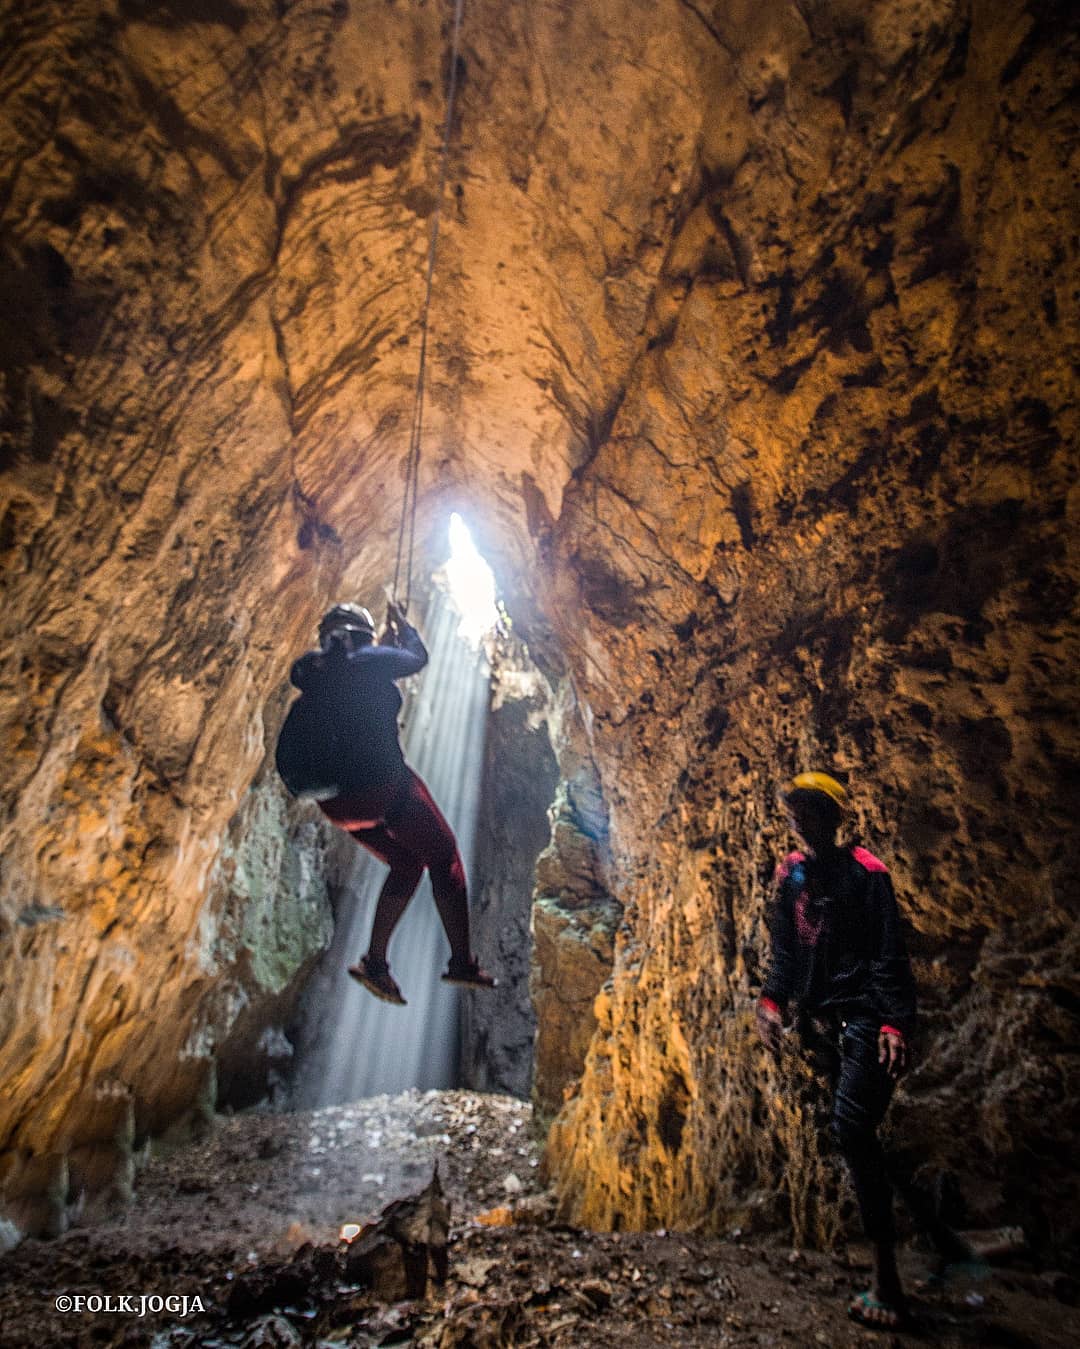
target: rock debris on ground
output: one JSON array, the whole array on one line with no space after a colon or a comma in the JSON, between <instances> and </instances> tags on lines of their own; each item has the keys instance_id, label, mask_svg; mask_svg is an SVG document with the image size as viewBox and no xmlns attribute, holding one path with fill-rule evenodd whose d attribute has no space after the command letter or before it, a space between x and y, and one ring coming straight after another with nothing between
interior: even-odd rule
<instances>
[{"instance_id":1,"label":"rock debris on ground","mask_svg":"<svg viewBox=\"0 0 1080 1349\"><path fill-rule=\"evenodd\" d=\"M111 1224L77 1227L53 1243L29 1239L0 1259L0 1343L7 1349L61 1345L144 1345L159 1349L288 1349L292 1346L553 1347L831 1346L904 1345L912 1337L869 1332L846 1320L850 1295L868 1285L869 1265L856 1246L838 1254L793 1251L776 1238L674 1233L591 1233L560 1224L544 1188L530 1106L513 1098L458 1091L413 1092L301 1113L251 1113L218 1120L209 1138L145 1163L131 1210ZM1026 1258L1003 1268L974 1267L954 1273L942 1286L915 1291L913 1307L921 1340L935 1345L1062 1349L1080 1341L1075 1282ZM383 1290L358 1285L341 1226L371 1224L391 1201L418 1194L430 1184L435 1165L451 1209L448 1280L413 1300L387 1294L398 1272L389 1266ZM56 1298L117 1299L128 1295L131 1306L60 1313ZM909 1248L902 1265L913 1286L929 1261ZM188 1314L147 1303L140 1296L187 1299Z\"/></svg>"}]
</instances>

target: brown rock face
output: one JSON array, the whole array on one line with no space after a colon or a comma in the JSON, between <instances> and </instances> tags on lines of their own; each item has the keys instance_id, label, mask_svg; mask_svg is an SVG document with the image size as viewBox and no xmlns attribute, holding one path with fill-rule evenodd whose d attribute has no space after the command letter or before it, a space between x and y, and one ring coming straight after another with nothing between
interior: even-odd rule
<instances>
[{"instance_id":1,"label":"brown rock face","mask_svg":"<svg viewBox=\"0 0 1080 1349\"><path fill-rule=\"evenodd\" d=\"M614 936L620 913L619 901L608 890L611 859L608 843L609 823L602 790L577 705L565 685L552 717L553 737L560 748L561 783L552 806L550 843L537 859L532 911L533 961L529 983L537 1021L533 1099L538 1119L545 1127L577 1087L596 1026L595 1002L611 974L614 958Z\"/></svg>"},{"instance_id":2,"label":"brown rock face","mask_svg":"<svg viewBox=\"0 0 1080 1349\"><path fill-rule=\"evenodd\" d=\"M788 1089L753 1048L748 1011L761 967L767 878L783 842L774 793L790 770L824 763L849 772L862 839L890 863L911 925L925 1005L923 1057L895 1116L980 1216L1009 1211L1046 1238L1072 1239L1049 1212L1078 1212L1066 1155L1076 1083L1076 736L1077 404L1075 21L1066 5L922 0L469 5L432 321L419 537L434 540L449 509L464 505L537 662L571 682L608 827L602 885L622 914L578 1090L558 1116L548 1152L568 1213L595 1225L720 1225L781 1183L796 1228L828 1238L836 1214L812 1208L821 1161ZM4 303L0 528L4 590L0 1053L0 1187L25 1226L59 1225L71 1189L124 1192L130 1147L212 1096L215 1054L250 1001L279 995L323 938L328 839L257 776L282 715L284 676L331 596L376 602L393 565L443 106L449 8L434 4L29 0L0 18L0 290Z\"/></svg>"},{"instance_id":3,"label":"brown rock face","mask_svg":"<svg viewBox=\"0 0 1080 1349\"><path fill-rule=\"evenodd\" d=\"M1066 352L1075 351L1075 315L1053 258L1067 254L1068 195L1060 172L1075 131L1052 92L1062 69L1047 17L928 6L877 6L864 26L835 6L807 10L815 43L775 19L772 82L749 99L756 131L737 168L704 178L697 212L674 237L656 293L672 287L680 301L638 363L608 434L558 521L559 593L590 641L579 644L579 691L593 711L594 751L602 767L628 924L579 1095L558 1120L550 1148L569 1211L589 1223L710 1223L776 1170L763 1120L788 1136L786 1186L796 1226L829 1230L807 1207L818 1154L775 1109L780 1087L747 1047L749 998L759 967L765 882L780 846L773 796L780 774L820 762L851 772L861 835L890 861L912 926L926 1009L924 1059L897 1114L942 1170L1004 1179L994 1197L1045 1232L1052 1221L1022 1178L1030 1146L1042 1173L1068 1185L1053 1137L1069 1137L1077 988L1061 957L1075 939L1076 887L1068 857L1077 745L1067 684L1074 651L1075 404L1066 392ZM744 86L765 66L730 30ZM1024 1039L1023 1067L1006 1067L1002 1043ZM988 1208L986 1186L966 1193L970 1206Z\"/></svg>"}]
</instances>

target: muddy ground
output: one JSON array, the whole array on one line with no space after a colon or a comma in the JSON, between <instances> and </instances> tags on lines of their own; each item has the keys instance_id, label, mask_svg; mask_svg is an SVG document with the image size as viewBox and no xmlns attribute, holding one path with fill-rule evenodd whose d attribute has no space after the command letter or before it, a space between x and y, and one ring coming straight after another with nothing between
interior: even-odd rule
<instances>
[{"instance_id":1,"label":"muddy ground","mask_svg":"<svg viewBox=\"0 0 1080 1349\"><path fill-rule=\"evenodd\" d=\"M793 1251L779 1240L733 1232L722 1238L673 1233L595 1234L558 1225L543 1192L529 1106L511 1098L453 1091L374 1098L347 1106L290 1114L251 1113L219 1120L210 1137L143 1166L133 1208L113 1223L75 1227L56 1242L28 1240L0 1258L0 1347L125 1345L170 1348L406 1345L498 1349L502 1346L621 1347L815 1346L916 1345L1070 1349L1080 1343L1074 1281L1027 1255L1012 1256L1008 1265L963 1267L940 1286L915 1288L927 1271L929 1257L905 1248L901 1265L913 1291L914 1329L901 1335L863 1330L844 1315L851 1294L868 1286L867 1260L857 1247L832 1255ZM451 1209L448 1280L419 1299L390 1296L397 1260L381 1295L360 1285L339 1234L343 1224L374 1221L390 1201L425 1189L436 1162ZM57 1299L85 1299L68 1312L57 1310Z\"/></svg>"}]
</instances>

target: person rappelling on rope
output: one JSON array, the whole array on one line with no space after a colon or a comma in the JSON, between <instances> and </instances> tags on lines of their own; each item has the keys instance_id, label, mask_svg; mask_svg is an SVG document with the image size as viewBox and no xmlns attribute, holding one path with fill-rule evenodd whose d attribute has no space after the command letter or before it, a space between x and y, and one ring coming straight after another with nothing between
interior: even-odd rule
<instances>
[{"instance_id":1,"label":"person rappelling on rope","mask_svg":"<svg viewBox=\"0 0 1080 1349\"><path fill-rule=\"evenodd\" d=\"M375 643L375 622L367 609L346 602L329 609L318 627L319 649L307 653L293 664L290 680L300 691L279 737L276 759L279 773L292 794L316 800L324 815L391 868L378 898L368 951L348 973L382 1001L403 1005L406 1001L390 972L386 951L393 932L415 892L425 869L429 871L436 906L452 950L444 981L474 988L493 988L496 982L471 951L466 876L453 832L420 777L406 764L400 744L397 718L403 702L395 681L418 672L427 664L428 655L418 631L406 620L403 608L392 601L387 606L387 626L379 642Z\"/></svg>"},{"instance_id":2,"label":"person rappelling on rope","mask_svg":"<svg viewBox=\"0 0 1080 1349\"><path fill-rule=\"evenodd\" d=\"M394 681L420 671L427 662L427 652L415 628L407 622L416 528L429 322L442 201L446 190L457 78L463 0L455 2L439 180L429 239L417 369L394 578L384 636L377 644L371 613L353 604L338 604L325 615L319 627L320 650L307 653L293 667L291 680L302 691L283 728L276 757L280 774L294 794L314 797L325 815L390 867L377 904L368 952L348 972L377 997L397 1005L405 1002L387 962L387 944L426 870L430 873L435 902L452 950L445 981L472 987L492 988L496 984L471 952L466 878L454 835L422 780L406 765L398 737L397 717L403 701Z\"/></svg>"}]
</instances>

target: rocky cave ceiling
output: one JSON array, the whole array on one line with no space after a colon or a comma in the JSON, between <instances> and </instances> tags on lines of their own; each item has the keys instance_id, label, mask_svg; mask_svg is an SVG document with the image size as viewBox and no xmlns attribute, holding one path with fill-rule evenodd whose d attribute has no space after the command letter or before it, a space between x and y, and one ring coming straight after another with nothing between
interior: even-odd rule
<instances>
[{"instance_id":1,"label":"rocky cave ceiling","mask_svg":"<svg viewBox=\"0 0 1080 1349\"><path fill-rule=\"evenodd\" d=\"M1049 1222L1040 1195L1073 1183L1061 1158L1077 1084L1076 795L1076 20L1055 0L595 0L468 0L433 308L419 532L432 539L452 507L464 507L536 659L570 690L610 824L607 882L623 915L581 1082L557 1119L548 1155L568 1213L595 1224L708 1224L775 1182L777 1146L820 1164L748 1038L771 861L784 842L774 792L791 769L825 761L849 773L863 836L893 863L926 997L924 1059L896 1116L943 1169L979 1178L986 1213L1022 1202L1035 1226ZM327 601L344 593L378 603L393 562L442 119L451 8L434 0L21 0L0 15L3 478L0 523L4 591L0 1057L0 1184L9 1198L94 1183L102 1140L159 1133L212 1090L214 1051L258 983L235 876L238 838L299 831L259 772L283 712L285 675Z\"/></svg>"}]
</instances>

